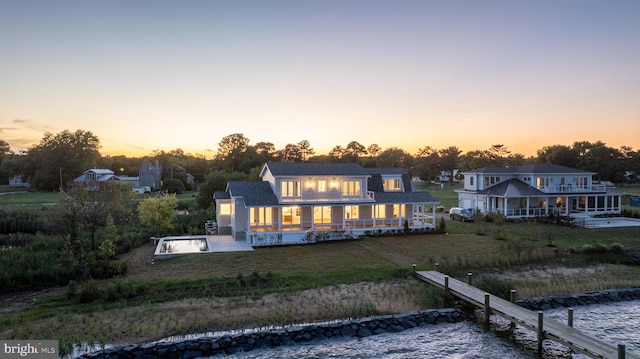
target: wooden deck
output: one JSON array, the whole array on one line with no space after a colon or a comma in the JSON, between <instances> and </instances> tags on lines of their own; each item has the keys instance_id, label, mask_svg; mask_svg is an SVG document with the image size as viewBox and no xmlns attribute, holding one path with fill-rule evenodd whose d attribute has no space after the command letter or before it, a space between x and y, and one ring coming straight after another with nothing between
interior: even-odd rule
<instances>
[{"instance_id":1,"label":"wooden deck","mask_svg":"<svg viewBox=\"0 0 640 359\"><path fill-rule=\"evenodd\" d=\"M538 332L539 340L538 349L541 350L541 339L550 339L568 347L575 351L594 358L636 358L640 359L639 355L610 344L599 339L587 335L572 327L550 318L543 318L541 332L538 324L542 316L541 312L535 312L521 307L508 301L487 293L471 285L449 277L442 273L435 271L417 271L416 275L424 281L445 289L445 281L447 282L448 292L482 309L485 308L486 295L488 295L490 314L499 315L514 323Z\"/></svg>"}]
</instances>

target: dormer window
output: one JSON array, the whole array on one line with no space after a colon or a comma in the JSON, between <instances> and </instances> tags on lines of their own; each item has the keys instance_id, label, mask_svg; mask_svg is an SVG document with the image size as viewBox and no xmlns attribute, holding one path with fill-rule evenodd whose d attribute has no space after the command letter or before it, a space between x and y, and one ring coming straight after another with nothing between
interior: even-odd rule
<instances>
[{"instance_id":1,"label":"dormer window","mask_svg":"<svg viewBox=\"0 0 640 359\"><path fill-rule=\"evenodd\" d=\"M401 191L401 183L400 179L384 179L383 183L383 187L384 191Z\"/></svg>"}]
</instances>

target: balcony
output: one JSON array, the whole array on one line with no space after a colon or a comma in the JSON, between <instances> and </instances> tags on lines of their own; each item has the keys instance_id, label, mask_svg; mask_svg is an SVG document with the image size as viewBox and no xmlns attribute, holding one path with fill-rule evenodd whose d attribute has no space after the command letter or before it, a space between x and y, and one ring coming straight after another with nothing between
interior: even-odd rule
<instances>
[{"instance_id":1,"label":"balcony","mask_svg":"<svg viewBox=\"0 0 640 359\"><path fill-rule=\"evenodd\" d=\"M566 185L552 186L538 186L537 189L543 192L548 193L589 193L606 192L606 185L590 185L578 186L570 184Z\"/></svg>"}]
</instances>

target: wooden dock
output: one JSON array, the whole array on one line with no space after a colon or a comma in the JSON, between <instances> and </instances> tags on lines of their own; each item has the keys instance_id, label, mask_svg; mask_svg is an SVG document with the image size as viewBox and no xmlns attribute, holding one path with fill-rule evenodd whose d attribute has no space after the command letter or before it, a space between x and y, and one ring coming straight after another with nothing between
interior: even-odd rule
<instances>
[{"instance_id":1,"label":"wooden dock","mask_svg":"<svg viewBox=\"0 0 640 359\"><path fill-rule=\"evenodd\" d=\"M487 293L471 285L449 277L437 271L416 271L417 277L424 281L445 289L455 296L485 310L485 321L488 325L490 314L499 315L516 324L520 325L536 332L538 336L538 354L541 355L543 339L549 339L566 346L575 351L594 358L609 358L613 359L632 358L640 358L638 354L627 351L623 345L614 346L599 339L590 336L570 326L549 318L543 318L542 312L535 312L521 307L508 301Z\"/></svg>"}]
</instances>

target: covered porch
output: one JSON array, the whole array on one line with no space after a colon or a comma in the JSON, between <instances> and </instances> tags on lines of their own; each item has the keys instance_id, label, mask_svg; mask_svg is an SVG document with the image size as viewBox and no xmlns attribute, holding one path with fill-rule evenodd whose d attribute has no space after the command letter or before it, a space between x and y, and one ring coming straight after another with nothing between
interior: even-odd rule
<instances>
[{"instance_id":1,"label":"covered porch","mask_svg":"<svg viewBox=\"0 0 640 359\"><path fill-rule=\"evenodd\" d=\"M435 228L436 223L435 214L435 204L399 204L355 205L335 204L330 206L324 205L267 207L257 207L249 208L249 219L246 224L245 239L253 245L269 245L310 242L321 240L327 240L353 238L371 232L381 230L403 230L406 224L411 229Z\"/></svg>"}]
</instances>

